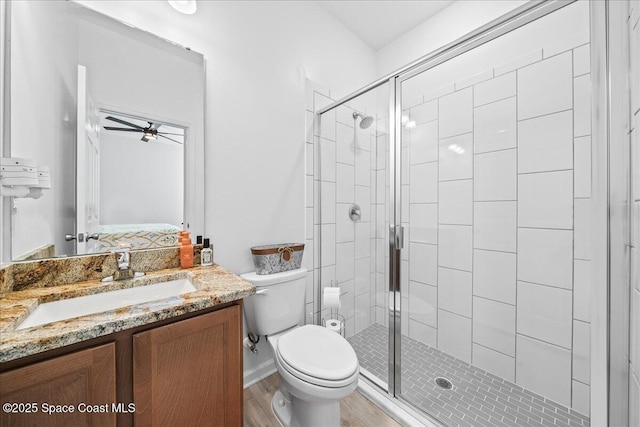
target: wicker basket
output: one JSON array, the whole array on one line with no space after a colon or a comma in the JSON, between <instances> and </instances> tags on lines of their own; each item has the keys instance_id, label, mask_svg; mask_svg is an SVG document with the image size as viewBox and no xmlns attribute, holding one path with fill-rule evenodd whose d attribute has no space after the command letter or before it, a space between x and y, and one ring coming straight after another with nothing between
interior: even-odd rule
<instances>
[{"instance_id":1,"label":"wicker basket","mask_svg":"<svg viewBox=\"0 0 640 427\"><path fill-rule=\"evenodd\" d=\"M256 274L261 275L265 275L297 269L301 267L304 249L305 244L291 243L286 243L282 244L268 245L252 247L251 250L252 256L256 270Z\"/></svg>"}]
</instances>

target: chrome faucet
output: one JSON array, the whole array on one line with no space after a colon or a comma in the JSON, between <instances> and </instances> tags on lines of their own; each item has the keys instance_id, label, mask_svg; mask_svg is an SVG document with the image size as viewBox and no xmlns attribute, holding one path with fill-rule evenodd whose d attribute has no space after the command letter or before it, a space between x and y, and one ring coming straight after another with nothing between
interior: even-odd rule
<instances>
[{"instance_id":1,"label":"chrome faucet","mask_svg":"<svg viewBox=\"0 0 640 427\"><path fill-rule=\"evenodd\" d=\"M104 282L123 280L144 276L145 272L134 272L130 267L130 245L124 245L112 251L116 258L117 265L117 269L112 276L107 277L102 279L103 283Z\"/></svg>"}]
</instances>

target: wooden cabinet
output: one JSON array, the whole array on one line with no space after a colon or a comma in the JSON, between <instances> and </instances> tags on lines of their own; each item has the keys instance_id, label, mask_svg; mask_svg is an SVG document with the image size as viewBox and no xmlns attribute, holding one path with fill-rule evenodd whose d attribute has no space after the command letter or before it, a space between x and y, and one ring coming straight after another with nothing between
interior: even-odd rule
<instances>
[{"instance_id":1,"label":"wooden cabinet","mask_svg":"<svg viewBox=\"0 0 640 427\"><path fill-rule=\"evenodd\" d=\"M116 426L116 417L110 406L116 399L116 385L115 344L111 343L57 357L0 374L0 392L3 408L0 414L0 426L58 426L62 427L77 426ZM13 402L13 407L4 407Z\"/></svg>"},{"instance_id":2,"label":"wooden cabinet","mask_svg":"<svg viewBox=\"0 0 640 427\"><path fill-rule=\"evenodd\" d=\"M133 336L133 378L134 400L136 404L135 426L218 426L229 427L242 425L242 383L240 307L234 306L229 308L142 332Z\"/></svg>"},{"instance_id":3,"label":"wooden cabinet","mask_svg":"<svg viewBox=\"0 0 640 427\"><path fill-rule=\"evenodd\" d=\"M242 426L243 415L242 336L241 301L220 306L101 337L13 361L0 364L0 402L37 403L39 412L23 414L0 412L0 426L98 426L138 427L157 426ZM42 414L43 403L74 406L74 412L55 415ZM78 412L80 403L95 405L108 405L109 412ZM136 411L129 411L133 402Z\"/></svg>"}]
</instances>

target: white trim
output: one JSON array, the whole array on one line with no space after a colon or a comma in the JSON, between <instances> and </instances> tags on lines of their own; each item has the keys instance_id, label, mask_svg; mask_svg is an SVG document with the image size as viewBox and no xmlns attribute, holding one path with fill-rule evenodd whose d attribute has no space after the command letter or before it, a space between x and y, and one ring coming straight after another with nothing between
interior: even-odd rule
<instances>
[{"instance_id":1,"label":"white trim","mask_svg":"<svg viewBox=\"0 0 640 427\"><path fill-rule=\"evenodd\" d=\"M243 381L244 385L243 388L245 389L255 384L264 379L277 372L274 361L273 359L270 359L249 370L244 369Z\"/></svg>"}]
</instances>

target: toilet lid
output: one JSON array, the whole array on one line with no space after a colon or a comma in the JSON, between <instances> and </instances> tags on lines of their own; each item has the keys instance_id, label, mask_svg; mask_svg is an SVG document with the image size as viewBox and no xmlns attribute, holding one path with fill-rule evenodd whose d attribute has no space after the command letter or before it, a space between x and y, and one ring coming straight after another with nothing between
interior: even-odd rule
<instances>
[{"instance_id":1,"label":"toilet lid","mask_svg":"<svg viewBox=\"0 0 640 427\"><path fill-rule=\"evenodd\" d=\"M347 340L337 333L316 325L305 325L283 335L278 341L277 350L283 361L293 369L310 376L328 380L341 380L351 376L358 370L358 362L356 354Z\"/></svg>"}]
</instances>

